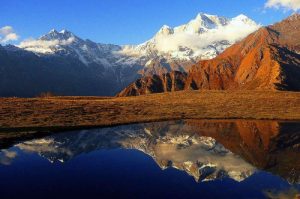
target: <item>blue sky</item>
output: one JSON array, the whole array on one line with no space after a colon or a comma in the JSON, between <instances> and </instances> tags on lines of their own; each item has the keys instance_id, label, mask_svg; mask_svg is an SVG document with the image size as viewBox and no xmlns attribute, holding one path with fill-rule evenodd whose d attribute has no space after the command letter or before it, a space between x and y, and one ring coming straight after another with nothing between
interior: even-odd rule
<instances>
[{"instance_id":1,"label":"blue sky","mask_svg":"<svg viewBox=\"0 0 300 199\"><path fill-rule=\"evenodd\" d=\"M265 8L265 4L267 0L169 0L76 0L25 0L10 0L1 2L0 15L0 28L6 26L11 26L19 36L19 41L29 38L36 38L54 28L58 30L67 29L73 32L77 35L83 38L87 38L97 42L105 43L124 44L135 44L143 42L153 36L159 29L163 25L176 26L187 22L196 16L200 12L204 12L229 17L233 17L241 14L245 14L259 23L266 25L279 21L294 12L287 9ZM268 0L271 1L281 1L279 0ZM299 0L290 0L294 2Z\"/></svg>"}]
</instances>

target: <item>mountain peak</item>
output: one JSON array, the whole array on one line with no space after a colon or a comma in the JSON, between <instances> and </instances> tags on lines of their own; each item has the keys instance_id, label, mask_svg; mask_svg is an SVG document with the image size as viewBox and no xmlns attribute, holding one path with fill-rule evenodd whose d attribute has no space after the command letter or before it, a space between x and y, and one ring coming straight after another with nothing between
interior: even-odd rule
<instances>
[{"instance_id":1,"label":"mountain peak","mask_svg":"<svg viewBox=\"0 0 300 199\"><path fill-rule=\"evenodd\" d=\"M210 18L217 18L218 16L217 15L213 15L201 12L199 13L198 13L195 19L200 19L202 20L206 18L212 19Z\"/></svg>"},{"instance_id":2,"label":"mountain peak","mask_svg":"<svg viewBox=\"0 0 300 199\"><path fill-rule=\"evenodd\" d=\"M59 32L55 29L51 29L48 34L52 34L53 33L57 34Z\"/></svg>"},{"instance_id":3,"label":"mountain peak","mask_svg":"<svg viewBox=\"0 0 300 199\"><path fill-rule=\"evenodd\" d=\"M63 35L65 35L70 37L74 36L73 37L75 36L71 31L64 29L59 32L59 33Z\"/></svg>"},{"instance_id":4,"label":"mountain peak","mask_svg":"<svg viewBox=\"0 0 300 199\"><path fill-rule=\"evenodd\" d=\"M69 31L64 29L59 32L57 30L53 29L49 31L50 32L40 37L41 40L67 40L74 37L75 38L77 38L73 33Z\"/></svg>"},{"instance_id":5,"label":"mountain peak","mask_svg":"<svg viewBox=\"0 0 300 199\"><path fill-rule=\"evenodd\" d=\"M215 15L206 14L208 13L204 13L200 12L202 13L198 13L195 19L191 20L194 21L199 21L203 22L201 21L208 22L213 22L213 19L215 19L219 17Z\"/></svg>"},{"instance_id":6,"label":"mountain peak","mask_svg":"<svg viewBox=\"0 0 300 199\"><path fill-rule=\"evenodd\" d=\"M196 19L202 19L204 17L208 17L209 15L205 13L201 12L197 14Z\"/></svg>"},{"instance_id":7,"label":"mountain peak","mask_svg":"<svg viewBox=\"0 0 300 199\"><path fill-rule=\"evenodd\" d=\"M234 23L241 23L249 25L257 25L256 22L251 19L247 16L243 14L241 14L237 16L231 19L233 20L230 20Z\"/></svg>"},{"instance_id":8,"label":"mountain peak","mask_svg":"<svg viewBox=\"0 0 300 199\"><path fill-rule=\"evenodd\" d=\"M52 37L54 37L58 35L59 33L56 29L52 29L45 35L48 35Z\"/></svg>"},{"instance_id":9,"label":"mountain peak","mask_svg":"<svg viewBox=\"0 0 300 199\"><path fill-rule=\"evenodd\" d=\"M227 25L229 20L228 19L224 17L220 17L216 15L213 15L205 13L199 13L196 17L196 18L192 20L187 24L186 25L186 30L187 28L188 32L192 32L197 33L205 31L207 29L213 29L219 26L222 26Z\"/></svg>"},{"instance_id":10,"label":"mountain peak","mask_svg":"<svg viewBox=\"0 0 300 199\"><path fill-rule=\"evenodd\" d=\"M70 31L64 29L59 32L59 33L64 34L69 32Z\"/></svg>"},{"instance_id":11,"label":"mountain peak","mask_svg":"<svg viewBox=\"0 0 300 199\"><path fill-rule=\"evenodd\" d=\"M159 31L158 31L157 35L161 35L159 36L163 35L166 36L164 35L169 35L174 33L174 32L173 28L172 28L167 25L163 25Z\"/></svg>"},{"instance_id":12,"label":"mountain peak","mask_svg":"<svg viewBox=\"0 0 300 199\"><path fill-rule=\"evenodd\" d=\"M249 17L243 14L241 14L236 17L234 17L242 20L249 19Z\"/></svg>"}]
</instances>

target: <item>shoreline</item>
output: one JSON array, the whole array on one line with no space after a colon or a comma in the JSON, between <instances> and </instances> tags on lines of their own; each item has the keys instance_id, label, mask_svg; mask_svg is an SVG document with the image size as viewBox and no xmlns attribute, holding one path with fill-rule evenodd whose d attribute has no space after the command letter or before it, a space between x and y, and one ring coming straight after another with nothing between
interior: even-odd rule
<instances>
[{"instance_id":1,"label":"shoreline","mask_svg":"<svg viewBox=\"0 0 300 199\"><path fill-rule=\"evenodd\" d=\"M98 125L80 126L54 126L32 127L23 127L1 128L0 126L0 133L21 132L40 132L44 133L49 132L62 132L69 131L86 130L90 129L107 128L115 127L119 126L123 126L139 124L156 123L162 122L181 121L192 121L196 120L199 121L222 122L243 121L253 122L257 121L268 122L266 121L273 122L296 123L300 123L300 119L293 119L289 120L285 119L264 119L242 118L243 119L237 118L220 119L210 118L179 118L181 119L175 118L170 118L172 119L142 121L140 122L119 123L117 124Z\"/></svg>"}]
</instances>

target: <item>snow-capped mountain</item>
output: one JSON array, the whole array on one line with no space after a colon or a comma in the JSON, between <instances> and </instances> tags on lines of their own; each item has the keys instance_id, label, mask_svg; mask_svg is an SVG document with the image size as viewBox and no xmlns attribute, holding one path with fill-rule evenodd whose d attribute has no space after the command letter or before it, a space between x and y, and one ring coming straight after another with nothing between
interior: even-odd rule
<instances>
[{"instance_id":1,"label":"snow-capped mountain","mask_svg":"<svg viewBox=\"0 0 300 199\"><path fill-rule=\"evenodd\" d=\"M49 32L49 33L42 36L36 40L27 40L20 43L19 47L29 51L35 52L39 55L59 55L72 56L78 58L81 62L87 66L91 64L96 63L100 64L106 67L111 67L111 64L115 62L114 57L112 53L121 49L121 47L116 45L106 44L98 44L93 42L89 40L84 40L78 37L70 31L64 30L59 32L54 29Z\"/></svg>"},{"instance_id":2,"label":"snow-capped mountain","mask_svg":"<svg viewBox=\"0 0 300 199\"><path fill-rule=\"evenodd\" d=\"M138 45L123 45L103 44L80 38L73 33L67 30L58 31L53 30L37 39L23 40L12 52L10 47L3 46L0 50L0 56L2 56L3 64L0 59L1 67L4 67L0 75L0 79L4 81L3 85L10 85L10 87L5 86L0 89L0 96L22 96L30 97L35 96L42 92L52 92L61 95L115 95L131 83L143 76L166 73L170 71L177 71L186 72L199 60L212 58L216 56L229 46L255 30L260 26L244 15L231 19L200 13L197 17L186 24L172 28L165 25L150 40ZM29 89L24 89L25 84ZM13 60L17 60L18 65ZM17 84L18 80L21 84Z\"/></svg>"},{"instance_id":3,"label":"snow-capped mountain","mask_svg":"<svg viewBox=\"0 0 300 199\"><path fill-rule=\"evenodd\" d=\"M230 19L223 17L201 13L197 15L197 17L186 24L173 28L166 25L163 26L152 39L142 44L135 46L124 46L122 50L125 54L131 55L146 56L150 59L154 59L158 57L165 58L171 61L197 61L201 59L209 59L213 58L231 45L259 28L259 25L244 15L240 15L234 18Z\"/></svg>"},{"instance_id":4,"label":"snow-capped mountain","mask_svg":"<svg viewBox=\"0 0 300 199\"><path fill-rule=\"evenodd\" d=\"M184 90L200 90L204 89L215 90L277 90L300 91L300 61L298 53L300 49L300 40L298 35L300 34L300 14L295 14L273 25L261 28L228 48L221 54L214 59L208 60L202 60L198 62L186 73L182 73L181 71L171 72L161 75L156 75L144 77L131 84L118 94L118 96L128 96ZM244 16L239 16L230 22L234 24L242 24L250 21Z\"/></svg>"},{"instance_id":5,"label":"snow-capped mountain","mask_svg":"<svg viewBox=\"0 0 300 199\"><path fill-rule=\"evenodd\" d=\"M74 55L82 62L87 65L94 63L102 64L107 67L112 67L122 65L128 66L136 64L145 67L149 66L152 62L166 59L168 63L179 61L197 61L201 59L210 59L216 56L233 43L259 28L259 25L244 15L240 15L234 18L230 19L223 17L201 13L192 20L186 24L173 28L165 25L158 31L154 37L142 44L138 45L128 45L122 46L106 44L100 44L87 40L81 39L72 33L66 30L59 32L52 30L47 34L36 40L29 40L21 42L19 47L40 54L49 54Z\"/></svg>"}]
</instances>

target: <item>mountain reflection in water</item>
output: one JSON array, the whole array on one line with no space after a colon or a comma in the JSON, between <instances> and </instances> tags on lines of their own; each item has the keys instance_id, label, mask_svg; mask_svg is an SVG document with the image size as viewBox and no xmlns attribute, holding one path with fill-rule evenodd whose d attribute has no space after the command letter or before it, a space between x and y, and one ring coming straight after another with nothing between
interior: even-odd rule
<instances>
[{"instance_id":1,"label":"mountain reflection in water","mask_svg":"<svg viewBox=\"0 0 300 199\"><path fill-rule=\"evenodd\" d=\"M299 193L299 188L297 184L300 182L300 123L294 122L260 121L234 120L235 121L191 120L185 121L175 121L128 125L106 128L60 133L38 138L27 136L22 141L22 137L14 136L10 138L6 138L0 135L0 139L6 139L0 143L2 149L0 153L0 164L9 165L18 159L18 151L37 154L53 163L58 162L67 162L76 157L81 155L100 150L125 149L132 149L140 151L152 157L153 159L161 169L174 168L185 172L194 178L198 182L211 181L229 178L237 182L241 182L253 175L258 171L262 170L278 176L292 184L296 184L296 188L292 187L291 190L295 192L294 196ZM278 194L276 190L262 190L270 198Z\"/></svg>"}]
</instances>

